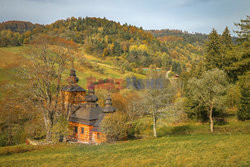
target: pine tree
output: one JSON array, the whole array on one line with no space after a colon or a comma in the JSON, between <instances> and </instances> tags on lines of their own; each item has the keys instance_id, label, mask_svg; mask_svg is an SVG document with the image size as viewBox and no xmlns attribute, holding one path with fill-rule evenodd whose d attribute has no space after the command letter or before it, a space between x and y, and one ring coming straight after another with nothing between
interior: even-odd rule
<instances>
[{"instance_id":1,"label":"pine tree","mask_svg":"<svg viewBox=\"0 0 250 167\"><path fill-rule=\"evenodd\" d=\"M240 41L249 41L250 39L250 30L249 32L250 26L250 16L246 16L248 17L244 20L241 20L241 23L236 23L235 25L239 27L240 29L239 31L235 31L238 35Z\"/></svg>"},{"instance_id":2,"label":"pine tree","mask_svg":"<svg viewBox=\"0 0 250 167\"><path fill-rule=\"evenodd\" d=\"M249 89L249 84L250 74L249 70L250 64L250 16L246 16L248 17L244 20L241 20L241 23L237 24L234 24L240 27L240 31L235 31L238 35L239 38L242 43L237 47L237 50L235 50L235 53L232 58L234 60L232 64L228 67L228 71L232 74L236 74L232 76L234 76L234 81L238 80L239 87L241 88L241 103L239 107L239 110L237 114L239 120L243 120L250 119L249 100Z\"/></svg>"},{"instance_id":3,"label":"pine tree","mask_svg":"<svg viewBox=\"0 0 250 167\"><path fill-rule=\"evenodd\" d=\"M250 72L249 72L244 75L245 76L240 77L238 84L241 89L241 102L239 108L239 112L238 110L237 115L238 119L243 121L249 119L250 119L250 110L249 108L250 104L249 106L250 95L250 91L249 87L250 87L249 81L250 77Z\"/></svg>"},{"instance_id":4,"label":"pine tree","mask_svg":"<svg viewBox=\"0 0 250 167\"><path fill-rule=\"evenodd\" d=\"M224 48L223 49L227 50L231 50L233 45L232 40L232 36L231 38L230 32L227 26L222 34L221 38L222 44Z\"/></svg>"},{"instance_id":5,"label":"pine tree","mask_svg":"<svg viewBox=\"0 0 250 167\"><path fill-rule=\"evenodd\" d=\"M230 55L233 48L233 44L231 34L230 36L230 32L228 28L227 26L221 36L221 61L217 63L219 63L222 70L226 70L224 69L230 65L230 60L226 60L229 58L229 54Z\"/></svg>"},{"instance_id":6,"label":"pine tree","mask_svg":"<svg viewBox=\"0 0 250 167\"><path fill-rule=\"evenodd\" d=\"M221 61L222 63L221 50L222 46L221 44L221 40L219 35L215 29L214 28L210 34L209 34L207 46L205 61L206 67L209 71L209 69L217 68L221 69L222 68Z\"/></svg>"},{"instance_id":7,"label":"pine tree","mask_svg":"<svg viewBox=\"0 0 250 167\"><path fill-rule=\"evenodd\" d=\"M250 18L248 15L246 20L241 20L241 23L237 24L236 25L240 27L241 30L239 31L235 31L238 35L239 38L241 42L230 51L226 53L226 60L223 62L227 63L226 67L224 69L227 73L232 82L236 82L239 78L239 76L241 76L245 74L249 71L250 63L250 58L249 60L250 54L250 42L249 38L250 22Z\"/></svg>"}]
</instances>

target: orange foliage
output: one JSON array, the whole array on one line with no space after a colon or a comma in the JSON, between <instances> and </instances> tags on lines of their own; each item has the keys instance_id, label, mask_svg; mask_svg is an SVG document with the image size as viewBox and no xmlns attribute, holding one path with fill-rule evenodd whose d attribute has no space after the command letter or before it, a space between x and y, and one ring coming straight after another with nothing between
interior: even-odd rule
<instances>
[{"instance_id":1,"label":"orange foliage","mask_svg":"<svg viewBox=\"0 0 250 167\"><path fill-rule=\"evenodd\" d=\"M176 41L183 41L183 37L169 36L164 36L156 38L161 41L173 42Z\"/></svg>"}]
</instances>

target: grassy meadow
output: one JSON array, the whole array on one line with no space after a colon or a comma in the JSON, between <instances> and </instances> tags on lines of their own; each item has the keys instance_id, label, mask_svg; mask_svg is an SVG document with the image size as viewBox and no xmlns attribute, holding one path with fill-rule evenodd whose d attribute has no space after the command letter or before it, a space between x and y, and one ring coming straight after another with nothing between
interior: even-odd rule
<instances>
[{"instance_id":1,"label":"grassy meadow","mask_svg":"<svg viewBox=\"0 0 250 167\"><path fill-rule=\"evenodd\" d=\"M173 126L164 129L165 135L160 128L158 133L162 133L162 137L154 138L149 138L117 142L99 145L64 144L60 144L48 146L39 146L21 145L5 147L0 148L0 166L15 166L19 167L24 166L86 166L90 167L93 166L158 166L230 166L250 166L250 132L249 134L250 121L242 123L240 122L236 122L221 126L215 126L215 134L210 134L208 124L193 124ZM187 128L190 131L187 133Z\"/></svg>"},{"instance_id":2,"label":"grassy meadow","mask_svg":"<svg viewBox=\"0 0 250 167\"><path fill-rule=\"evenodd\" d=\"M200 135L165 137L154 139L146 139L123 142L112 144L106 144L93 146L87 145L61 145L46 147L41 149L23 153L18 153L10 155L2 155L0 158L0 166L67 166L146 166L225 166L249 166L250 162L249 158L250 153L249 149L250 143L249 139L250 135L249 134L235 135L218 135L220 134L212 135L208 134L206 135Z\"/></svg>"}]
</instances>

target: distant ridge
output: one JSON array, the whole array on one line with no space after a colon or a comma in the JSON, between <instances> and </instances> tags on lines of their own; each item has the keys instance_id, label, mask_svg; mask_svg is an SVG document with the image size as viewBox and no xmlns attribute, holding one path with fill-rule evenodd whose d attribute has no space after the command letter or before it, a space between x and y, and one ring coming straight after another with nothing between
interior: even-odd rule
<instances>
[{"instance_id":1,"label":"distant ridge","mask_svg":"<svg viewBox=\"0 0 250 167\"><path fill-rule=\"evenodd\" d=\"M42 27L43 25L38 24L34 24L30 22L24 21L8 21L0 23L0 31L5 30L11 30L12 32L16 32L23 33L29 30L33 30L33 29L38 27Z\"/></svg>"},{"instance_id":2,"label":"distant ridge","mask_svg":"<svg viewBox=\"0 0 250 167\"><path fill-rule=\"evenodd\" d=\"M174 30L166 29L162 29L160 30L147 30L147 31L152 33L155 37L162 41L166 40L164 39L168 39L172 40L171 36L172 37L177 37L176 40L181 40L185 42L196 43L196 42L203 43L204 43L205 40L207 40L208 36L207 34L197 33L198 32L192 33L190 33L186 31L178 30L172 29ZM167 37L169 38L166 38Z\"/></svg>"}]
</instances>

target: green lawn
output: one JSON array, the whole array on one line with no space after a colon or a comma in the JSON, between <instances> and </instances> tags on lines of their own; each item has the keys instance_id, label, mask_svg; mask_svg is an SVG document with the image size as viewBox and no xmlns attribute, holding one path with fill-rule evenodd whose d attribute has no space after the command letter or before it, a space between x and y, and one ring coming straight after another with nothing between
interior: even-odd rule
<instances>
[{"instance_id":1,"label":"green lawn","mask_svg":"<svg viewBox=\"0 0 250 167\"><path fill-rule=\"evenodd\" d=\"M162 137L155 139L144 139L125 142L121 142L114 144L106 144L93 146L85 145L62 145L44 148L41 150L37 150L29 152L12 154L10 155L2 155L0 158L0 166L79 166L130 166L202 166L250 166L250 134L226 135L221 135L203 134L205 135L183 136Z\"/></svg>"}]
</instances>

